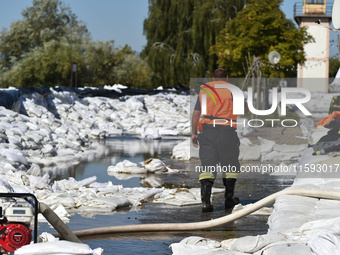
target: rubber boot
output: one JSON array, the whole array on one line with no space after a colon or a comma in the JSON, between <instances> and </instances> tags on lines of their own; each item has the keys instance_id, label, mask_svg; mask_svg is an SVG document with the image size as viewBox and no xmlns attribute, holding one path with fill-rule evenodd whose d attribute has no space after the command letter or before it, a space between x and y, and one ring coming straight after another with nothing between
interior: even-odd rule
<instances>
[{"instance_id":1,"label":"rubber boot","mask_svg":"<svg viewBox=\"0 0 340 255\"><path fill-rule=\"evenodd\" d=\"M234 207L235 205L240 203L240 201L238 198L234 198L234 191L237 178L223 178L223 183L225 187L225 209L229 211L231 211Z\"/></svg>"},{"instance_id":2,"label":"rubber boot","mask_svg":"<svg viewBox=\"0 0 340 255\"><path fill-rule=\"evenodd\" d=\"M205 180L201 180L201 194L202 208L202 212L212 212L213 210L213 206L211 203L211 193L213 184L213 180L209 179L203 179Z\"/></svg>"}]
</instances>

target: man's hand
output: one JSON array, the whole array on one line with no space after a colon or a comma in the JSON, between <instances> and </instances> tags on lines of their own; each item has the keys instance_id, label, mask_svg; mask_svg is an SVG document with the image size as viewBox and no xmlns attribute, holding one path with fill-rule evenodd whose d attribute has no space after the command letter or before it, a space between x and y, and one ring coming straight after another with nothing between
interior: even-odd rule
<instances>
[{"instance_id":1,"label":"man's hand","mask_svg":"<svg viewBox=\"0 0 340 255\"><path fill-rule=\"evenodd\" d=\"M198 135L196 134L192 134L191 141L194 147L197 148L199 146L198 141Z\"/></svg>"},{"instance_id":2,"label":"man's hand","mask_svg":"<svg viewBox=\"0 0 340 255\"><path fill-rule=\"evenodd\" d=\"M197 127L200 117L201 113L202 112L198 110L194 110L192 118L192 134L191 141L194 147L197 148L199 146L198 141Z\"/></svg>"}]
</instances>

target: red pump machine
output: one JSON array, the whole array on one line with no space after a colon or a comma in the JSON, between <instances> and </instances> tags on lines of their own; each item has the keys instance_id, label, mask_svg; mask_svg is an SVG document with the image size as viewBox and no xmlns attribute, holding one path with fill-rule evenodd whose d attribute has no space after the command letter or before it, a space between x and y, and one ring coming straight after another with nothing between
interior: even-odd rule
<instances>
[{"instance_id":1,"label":"red pump machine","mask_svg":"<svg viewBox=\"0 0 340 255\"><path fill-rule=\"evenodd\" d=\"M38 210L38 202L35 196L31 194L27 193L0 193L0 254L9 254L13 252L17 249L32 242L32 228L34 229L33 233L34 242L37 243L37 226L38 222L37 218Z\"/></svg>"}]
</instances>

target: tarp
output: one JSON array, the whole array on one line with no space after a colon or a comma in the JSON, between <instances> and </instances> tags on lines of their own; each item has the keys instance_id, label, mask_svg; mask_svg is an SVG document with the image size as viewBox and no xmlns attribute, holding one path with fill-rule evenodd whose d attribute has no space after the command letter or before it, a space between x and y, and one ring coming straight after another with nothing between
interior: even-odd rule
<instances>
[{"instance_id":1,"label":"tarp","mask_svg":"<svg viewBox=\"0 0 340 255\"><path fill-rule=\"evenodd\" d=\"M340 117L340 111L334 111L333 113L329 115L319 122L317 124L317 128L318 126L322 126L324 127L333 120L337 118L338 117Z\"/></svg>"}]
</instances>

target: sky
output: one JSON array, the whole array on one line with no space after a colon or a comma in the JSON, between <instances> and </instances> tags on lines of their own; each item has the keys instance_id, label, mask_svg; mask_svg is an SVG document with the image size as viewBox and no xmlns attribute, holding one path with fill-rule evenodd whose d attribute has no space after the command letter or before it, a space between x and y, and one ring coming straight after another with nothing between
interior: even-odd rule
<instances>
[{"instance_id":1,"label":"sky","mask_svg":"<svg viewBox=\"0 0 340 255\"><path fill-rule=\"evenodd\" d=\"M77 15L77 17L85 23L91 35L93 40L115 40L115 46L123 46L126 44L130 45L132 49L138 52L142 51L147 42L143 32L143 21L148 17L148 0L61 0L66 4L70 6L72 11ZM32 5L32 0L0 0L0 29L5 28L9 28L11 23L22 18L21 14L21 10ZM302 2L302 0L284 0L281 8L288 19L293 19L294 11L294 4L297 2ZM331 31L331 40L336 39L336 33ZM331 49L331 57L335 50Z\"/></svg>"},{"instance_id":2,"label":"sky","mask_svg":"<svg viewBox=\"0 0 340 255\"><path fill-rule=\"evenodd\" d=\"M129 44L133 50L140 52L146 44L146 39L143 33L143 21L148 17L148 0L62 0L62 2L71 7L72 12L76 14L78 18L85 23L91 35L93 40L114 40L117 47ZM11 23L22 18L21 13L22 9L32 6L32 0L0 0L0 29L5 28L9 28Z\"/></svg>"}]
</instances>

